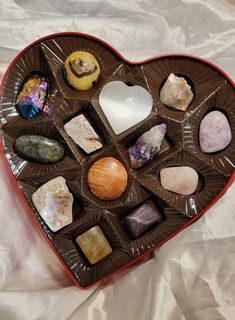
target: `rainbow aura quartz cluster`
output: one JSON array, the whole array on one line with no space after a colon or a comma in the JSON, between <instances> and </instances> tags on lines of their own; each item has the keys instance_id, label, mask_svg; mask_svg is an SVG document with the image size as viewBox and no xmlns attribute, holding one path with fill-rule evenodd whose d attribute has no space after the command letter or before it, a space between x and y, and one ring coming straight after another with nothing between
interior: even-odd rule
<instances>
[{"instance_id":1,"label":"rainbow aura quartz cluster","mask_svg":"<svg viewBox=\"0 0 235 320\"><path fill-rule=\"evenodd\" d=\"M24 85L22 90L18 96L17 102L16 103L18 110L23 118L29 119L34 117L35 116L40 112L43 110L46 100L48 88L48 84L45 78L38 75L34 75L27 81L26 81Z\"/></svg>"}]
</instances>

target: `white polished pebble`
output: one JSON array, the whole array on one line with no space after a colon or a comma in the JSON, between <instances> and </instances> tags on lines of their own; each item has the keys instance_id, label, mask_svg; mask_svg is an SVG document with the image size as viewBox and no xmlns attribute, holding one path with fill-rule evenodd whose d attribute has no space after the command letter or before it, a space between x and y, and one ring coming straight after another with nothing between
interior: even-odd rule
<instances>
[{"instance_id":1,"label":"white polished pebble","mask_svg":"<svg viewBox=\"0 0 235 320\"><path fill-rule=\"evenodd\" d=\"M113 81L106 84L102 89L99 96L99 103L101 107L115 134L119 134L132 127L147 118L151 112L153 103L152 98L148 91L144 88L140 86L127 86L124 82L120 81Z\"/></svg>"}]
</instances>

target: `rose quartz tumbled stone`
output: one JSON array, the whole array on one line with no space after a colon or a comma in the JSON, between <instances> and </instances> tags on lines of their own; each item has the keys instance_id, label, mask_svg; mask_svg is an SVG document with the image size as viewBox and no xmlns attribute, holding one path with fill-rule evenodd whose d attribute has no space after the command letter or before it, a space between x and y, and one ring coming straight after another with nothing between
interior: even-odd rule
<instances>
[{"instance_id":1,"label":"rose quartz tumbled stone","mask_svg":"<svg viewBox=\"0 0 235 320\"><path fill-rule=\"evenodd\" d=\"M161 184L163 188L181 195L188 195L193 194L196 190L198 183L198 175L196 171L192 168L187 166L183 166L179 167L173 167L165 168L160 171L160 178Z\"/></svg>"}]
</instances>

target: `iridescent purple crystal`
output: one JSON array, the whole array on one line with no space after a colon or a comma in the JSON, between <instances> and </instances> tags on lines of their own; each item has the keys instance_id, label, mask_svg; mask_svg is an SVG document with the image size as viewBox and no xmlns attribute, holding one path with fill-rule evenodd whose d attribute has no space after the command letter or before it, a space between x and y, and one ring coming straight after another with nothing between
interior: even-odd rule
<instances>
[{"instance_id":1,"label":"iridescent purple crystal","mask_svg":"<svg viewBox=\"0 0 235 320\"><path fill-rule=\"evenodd\" d=\"M161 216L158 210L155 206L150 200L139 207L130 214L125 218L125 223L127 230L129 234L132 238L137 238L150 228L154 224L161 221Z\"/></svg>"},{"instance_id":2,"label":"iridescent purple crystal","mask_svg":"<svg viewBox=\"0 0 235 320\"><path fill-rule=\"evenodd\" d=\"M136 169L141 167L152 161L155 156L160 150L161 145L165 134L166 132L166 125L167 124L163 123L159 125L156 125L153 127L148 131L141 135L133 146L129 148L128 152L131 164L131 169Z\"/></svg>"},{"instance_id":3,"label":"iridescent purple crystal","mask_svg":"<svg viewBox=\"0 0 235 320\"><path fill-rule=\"evenodd\" d=\"M16 104L20 113L23 118L29 119L35 116L40 112L43 110L44 105L46 101L47 92L48 88L48 84L46 80L42 77L38 75L34 75L24 84L23 88L18 97Z\"/></svg>"}]
</instances>

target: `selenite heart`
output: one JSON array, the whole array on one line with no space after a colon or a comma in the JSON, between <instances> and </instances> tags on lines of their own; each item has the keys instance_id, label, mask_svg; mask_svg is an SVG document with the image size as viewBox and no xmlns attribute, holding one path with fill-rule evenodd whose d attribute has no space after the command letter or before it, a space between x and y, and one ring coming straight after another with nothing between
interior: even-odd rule
<instances>
[{"instance_id":1,"label":"selenite heart","mask_svg":"<svg viewBox=\"0 0 235 320\"><path fill-rule=\"evenodd\" d=\"M102 89L99 96L99 102L101 107L115 134L119 134L132 127L138 123L142 121L148 117L152 109L152 98L148 91L144 88L140 86L127 86L124 82L120 81L113 81L106 84Z\"/></svg>"}]
</instances>

